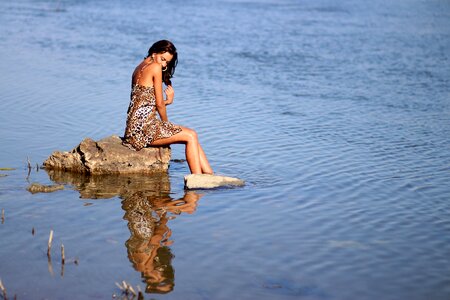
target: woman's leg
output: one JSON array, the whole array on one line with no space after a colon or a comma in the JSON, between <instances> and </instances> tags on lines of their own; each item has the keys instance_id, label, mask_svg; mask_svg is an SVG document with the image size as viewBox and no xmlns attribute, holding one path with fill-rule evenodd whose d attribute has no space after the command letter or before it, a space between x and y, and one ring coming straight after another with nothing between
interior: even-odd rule
<instances>
[{"instance_id":1,"label":"woman's leg","mask_svg":"<svg viewBox=\"0 0 450 300\"><path fill-rule=\"evenodd\" d=\"M201 148L198 141L197 133L193 130L185 127L181 127L182 131L168 138L160 139L155 141L150 145L155 146L161 146L179 143L186 144L185 149L186 159L188 163L189 168L192 174L202 174L202 168L200 155L199 151Z\"/></svg>"},{"instance_id":2,"label":"woman's leg","mask_svg":"<svg viewBox=\"0 0 450 300\"><path fill-rule=\"evenodd\" d=\"M199 150L200 163L203 175L204 174L213 174L213 171L203 150L199 142L198 146Z\"/></svg>"}]
</instances>

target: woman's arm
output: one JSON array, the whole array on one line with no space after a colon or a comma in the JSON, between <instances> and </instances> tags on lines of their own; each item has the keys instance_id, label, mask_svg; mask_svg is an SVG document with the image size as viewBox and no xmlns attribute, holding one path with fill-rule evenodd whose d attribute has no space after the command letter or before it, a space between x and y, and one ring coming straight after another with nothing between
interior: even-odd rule
<instances>
[{"instance_id":1,"label":"woman's arm","mask_svg":"<svg viewBox=\"0 0 450 300\"><path fill-rule=\"evenodd\" d=\"M155 92L156 104L156 108L160 117L162 121L168 121L167 113L166 109L166 105L164 102L163 96L162 81L162 72L161 68L163 68L158 64L155 63L150 66L151 68L153 80L153 84Z\"/></svg>"},{"instance_id":2,"label":"woman's arm","mask_svg":"<svg viewBox=\"0 0 450 300\"><path fill-rule=\"evenodd\" d=\"M164 91L166 95L165 105L169 105L173 103L174 94L174 90L172 86L170 84Z\"/></svg>"}]
</instances>

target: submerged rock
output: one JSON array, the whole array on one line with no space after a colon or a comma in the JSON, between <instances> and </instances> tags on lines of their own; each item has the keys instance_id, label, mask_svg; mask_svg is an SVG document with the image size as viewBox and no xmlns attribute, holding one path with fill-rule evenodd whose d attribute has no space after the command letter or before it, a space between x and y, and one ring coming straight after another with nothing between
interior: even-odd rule
<instances>
[{"instance_id":1,"label":"submerged rock","mask_svg":"<svg viewBox=\"0 0 450 300\"><path fill-rule=\"evenodd\" d=\"M185 184L185 188L190 189L208 189L220 187L225 186L243 186L246 184L243 180L236 178L224 176L204 174L192 174L184 176L184 180Z\"/></svg>"},{"instance_id":2,"label":"submerged rock","mask_svg":"<svg viewBox=\"0 0 450 300\"><path fill-rule=\"evenodd\" d=\"M36 193L48 193L53 192L58 190L62 190L64 189L64 185L42 185L37 183L33 183L26 189L33 194Z\"/></svg>"},{"instance_id":3,"label":"submerged rock","mask_svg":"<svg viewBox=\"0 0 450 300\"><path fill-rule=\"evenodd\" d=\"M43 164L46 169L50 170L54 169L79 173L97 174L122 174L145 173L164 172L168 170L171 153L170 147L158 147L146 148L136 151L130 149L122 145L122 141L120 137L113 135L98 141L97 142L89 138L84 139L79 145L69 152L63 152L55 151Z\"/></svg>"}]
</instances>

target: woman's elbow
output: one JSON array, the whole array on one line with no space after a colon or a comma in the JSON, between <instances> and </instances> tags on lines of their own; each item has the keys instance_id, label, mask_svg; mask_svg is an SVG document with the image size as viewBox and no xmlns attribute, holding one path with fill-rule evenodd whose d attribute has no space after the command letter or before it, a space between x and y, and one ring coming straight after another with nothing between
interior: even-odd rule
<instances>
[{"instance_id":1,"label":"woman's elbow","mask_svg":"<svg viewBox=\"0 0 450 300\"><path fill-rule=\"evenodd\" d=\"M157 103L156 108L158 112L162 112L165 111L166 106L165 105L164 103L160 103L162 104L158 104Z\"/></svg>"}]
</instances>

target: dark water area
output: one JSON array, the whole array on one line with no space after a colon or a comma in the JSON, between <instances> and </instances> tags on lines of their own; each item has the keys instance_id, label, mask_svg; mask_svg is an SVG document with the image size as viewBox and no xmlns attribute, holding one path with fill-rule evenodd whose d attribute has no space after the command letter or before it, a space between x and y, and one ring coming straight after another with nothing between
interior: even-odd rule
<instances>
[{"instance_id":1,"label":"dark water area","mask_svg":"<svg viewBox=\"0 0 450 300\"><path fill-rule=\"evenodd\" d=\"M0 210L5 211L0 226L0 278L10 298L25 299L109 299L123 296L115 283L124 281L142 290L145 299L450 299L450 2L437 0L361 1L262 0L184 1L43 1L0 1L0 168L15 168L0 171ZM179 62L174 78L175 102L167 109L170 121L196 129L215 172L243 178L248 184L243 188L185 192L182 178L188 171L182 146L174 145L169 173L161 176L89 177L51 172L36 168L55 150L71 150L86 136L94 139L123 134L129 98L131 74L154 40L171 39L179 50ZM32 194L25 189L33 182L64 185L64 191ZM51 261L46 254L50 229L54 231ZM65 246L66 264L61 263L60 244ZM33 168L28 175L27 156Z\"/></svg>"}]
</instances>

